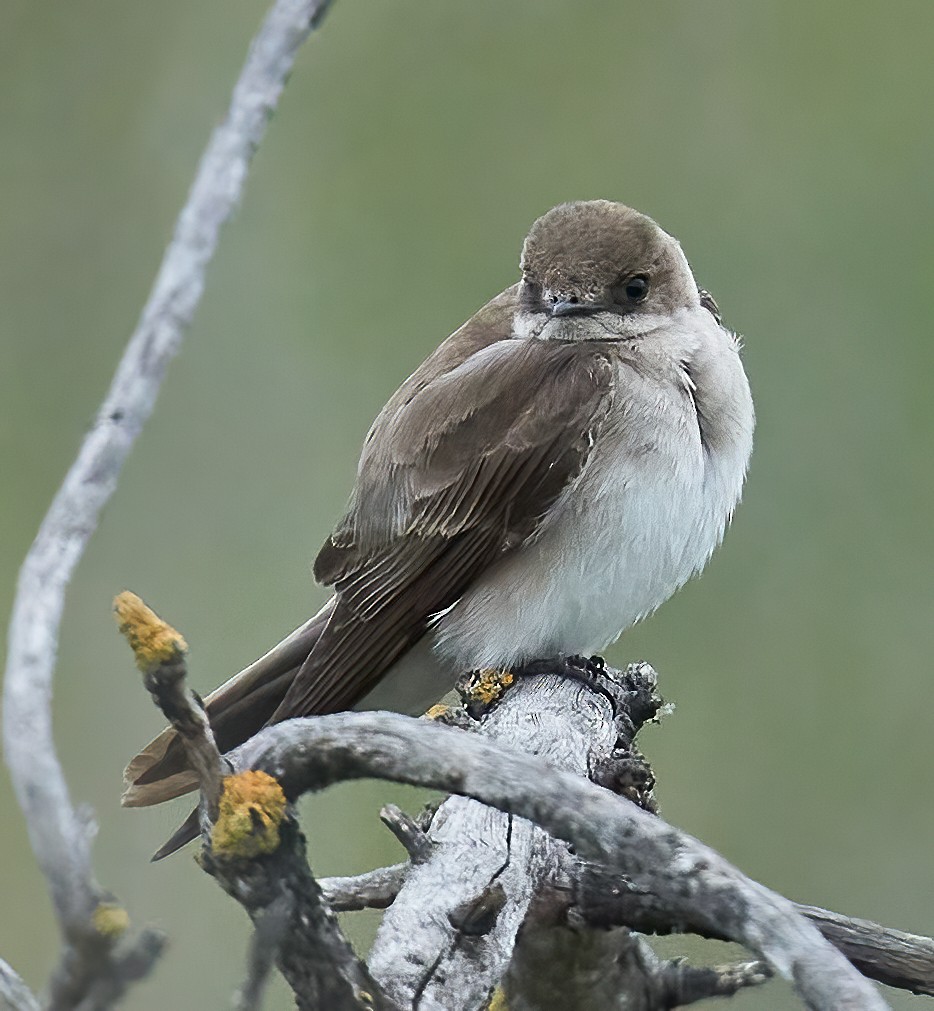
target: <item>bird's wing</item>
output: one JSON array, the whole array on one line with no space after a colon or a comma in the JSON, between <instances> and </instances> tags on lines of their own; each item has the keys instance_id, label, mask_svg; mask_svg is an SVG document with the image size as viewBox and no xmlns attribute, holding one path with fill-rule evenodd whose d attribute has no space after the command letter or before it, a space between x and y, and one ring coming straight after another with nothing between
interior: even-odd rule
<instances>
[{"instance_id":1,"label":"bird's wing","mask_svg":"<svg viewBox=\"0 0 934 1011\"><path fill-rule=\"evenodd\" d=\"M270 721L349 708L361 699L403 652L424 634L430 617L454 603L488 566L531 536L547 518L549 510L579 474L608 411L615 375L612 346L595 342L570 343L505 339L484 345L446 371L419 380L418 372L387 405L367 437L348 514L325 544L315 562L316 579L336 589L335 607L326 628Z\"/></svg>"},{"instance_id":2,"label":"bird's wing","mask_svg":"<svg viewBox=\"0 0 934 1011\"><path fill-rule=\"evenodd\" d=\"M205 704L219 747L225 752L250 737L272 717L330 620L335 602L333 598L321 611L262 657L219 687L206 698ZM514 285L501 293L480 309L454 334L440 345L396 393L374 426L374 431L380 427L387 412L394 411L435 380L450 372L484 347L509 338L519 287ZM197 783L177 734L172 728L167 728L131 760L124 773L126 785L123 802L127 806L140 806L158 803L194 789Z\"/></svg>"},{"instance_id":3,"label":"bird's wing","mask_svg":"<svg viewBox=\"0 0 934 1011\"><path fill-rule=\"evenodd\" d=\"M283 699L291 682L317 641L330 616L333 605L333 598L315 615L264 655L213 691L203 702L220 752L228 751L257 732ZM162 802L191 791L198 786L197 776L190 766L182 741L174 728L167 727L131 760L124 771L125 790L121 802L126 807L146 806Z\"/></svg>"}]
</instances>

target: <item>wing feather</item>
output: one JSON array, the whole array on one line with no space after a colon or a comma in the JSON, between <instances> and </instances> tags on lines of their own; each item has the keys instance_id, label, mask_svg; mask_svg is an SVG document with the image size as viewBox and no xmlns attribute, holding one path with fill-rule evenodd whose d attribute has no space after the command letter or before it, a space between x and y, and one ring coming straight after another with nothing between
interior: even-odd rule
<instances>
[{"instance_id":1,"label":"wing feather","mask_svg":"<svg viewBox=\"0 0 934 1011\"><path fill-rule=\"evenodd\" d=\"M334 587L337 600L332 618L270 722L292 716L333 711L351 706L367 693L402 653L426 632L431 616L452 605L490 564L534 535L559 497L578 475L607 413L615 374L612 345L505 340L483 346L465 360L389 402L367 439L349 512L320 552L315 564L315 576Z\"/></svg>"}]
</instances>

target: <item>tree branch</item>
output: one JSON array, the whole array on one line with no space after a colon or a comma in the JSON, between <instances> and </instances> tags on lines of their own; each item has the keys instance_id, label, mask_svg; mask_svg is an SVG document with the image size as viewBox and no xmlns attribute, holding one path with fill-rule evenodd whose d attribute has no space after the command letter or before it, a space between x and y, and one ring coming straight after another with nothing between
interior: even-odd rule
<instances>
[{"instance_id":1,"label":"tree branch","mask_svg":"<svg viewBox=\"0 0 934 1011\"><path fill-rule=\"evenodd\" d=\"M888 985L922 995L934 996L934 939L885 927L868 920L848 917L818 907L796 904L797 910L809 919L831 943L845 954L850 961L866 976Z\"/></svg>"},{"instance_id":2,"label":"tree branch","mask_svg":"<svg viewBox=\"0 0 934 1011\"><path fill-rule=\"evenodd\" d=\"M335 1011L391 1011L396 1006L386 998L343 934L335 916L322 897L321 890L308 867L304 838L290 810L278 827L277 844L271 851L244 858L219 853L217 845L204 845L199 861L203 869L217 880L221 887L244 907L258 931L251 946L250 974L244 991L258 994L266 967L273 959L295 994L296 1006L303 1011L318 1011L325 1008Z\"/></svg>"},{"instance_id":3,"label":"tree branch","mask_svg":"<svg viewBox=\"0 0 934 1011\"><path fill-rule=\"evenodd\" d=\"M913 993L934 996L934 939L888 928L868 920L851 918L814 906L794 904L796 910L807 919L868 978ZM727 940L724 934L695 919L674 920L665 900L600 867L573 860L563 870L564 882L560 886L570 898L569 919L582 921L596 928L625 926L644 933L693 933L712 939Z\"/></svg>"},{"instance_id":4,"label":"tree branch","mask_svg":"<svg viewBox=\"0 0 934 1011\"><path fill-rule=\"evenodd\" d=\"M53 989L52 1004L60 987L68 991L91 961L108 961L117 936L99 933L93 914L107 897L94 878L87 825L73 806L54 747L51 720L52 679L65 591L104 506L113 493L123 463L154 406L160 383L201 298L206 268L216 248L219 232L240 198L250 163L290 71L298 48L328 7L328 0L277 0L252 44L225 119L211 137L148 300L93 425L48 512L21 569L10 623L3 719L5 755L33 849L48 886L66 946ZM150 936L139 941L138 953L156 951Z\"/></svg>"},{"instance_id":5,"label":"tree branch","mask_svg":"<svg viewBox=\"0 0 934 1011\"><path fill-rule=\"evenodd\" d=\"M235 998L235 1011L252 1011L261 1007L262 997L266 987L270 973L280 952L285 932L288 929L291 911L289 897L282 895L270 905L265 915L257 920L251 940L248 957L248 971L246 980Z\"/></svg>"},{"instance_id":6,"label":"tree branch","mask_svg":"<svg viewBox=\"0 0 934 1011\"><path fill-rule=\"evenodd\" d=\"M4 960L0 959L0 1006L19 1011L39 1011L40 1007L39 1002L16 972Z\"/></svg>"},{"instance_id":7,"label":"tree branch","mask_svg":"<svg viewBox=\"0 0 934 1011\"><path fill-rule=\"evenodd\" d=\"M795 904L795 908L804 916L867 977L881 983L919 995L934 996L934 939L901 931L862 918L852 918L814 906ZM562 889L574 900L565 915L599 929L624 926L646 934L693 933L714 939L724 940L722 935L703 932L698 925L682 922L674 926L669 913L658 898L601 869L590 867L585 871L577 861L566 875ZM326 901L336 912L349 912L368 908L384 909L394 901L408 873L408 864L403 863L373 870L356 876L323 878L320 883Z\"/></svg>"},{"instance_id":8,"label":"tree branch","mask_svg":"<svg viewBox=\"0 0 934 1011\"><path fill-rule=\"evenodd\" d=\"M386 804L380 811L380 819L393 834L407 852L412 863L417 864L426 862L430 857L432 849L431 841L415 820L394 804Z\"/></svg>"},{"instance_id":9,"label":"tree branch","mask_svg":"<svg viewBox=\"0 0 934 1011\"><path fill-rule=\"evenodd\" d=\"M458 1011L481 1006L506 975L512 961L522 955L522 942L541 894L546 891L568 848L534 824L463 797L452 797L440 805L429 828L430 854L410 869L400 893L384 917L369 956L370 969L392 997L402 1005ZM506 762L512 749L535 753L541 761L584 778L609 771L618 755L632 756L633 738L638 728L627 714L632 695L597 666L550 661L535 668L539 676L518 676L488 670L468 675L458 684L467 711L477 718L470 729L508 748L499 761ZM653 694L658 680L650 667L644 665L627 670L621 681L655 699L645 715L654 715L662 701ZM567 978L548 989L555 1004L570 995L571 981ZM641 987L641 980L633 976L621 990Z\"/></svg>"},{"instance_id":10,"label":"tree branch","mask_svg":"<svg viewBox=\"0 0 934 1011\"><path fill-rule=\"evenodd\" d=\"M271 776L250 769L234 776L219 752L211 728L200 702L185 684L187 646L179 633L148 608L136 595L126 591L114 601L120 629L129 642L148 691L183 742L187 758L198 777L202 792L201 821L204 844L198 862L243 907L254 924L247 978L236 997L240 1009L257 1008L272 964L276 963L295 993L297 1007L310 1010L324 1007L340 1011L392 1009L343 934L306 862L305 840L278 784Z\"/></svg>"},{"instance_id":11,"label":"tree branch","mask_svg":"<svg viewBox=\"0 0 934 1011\"><path fill-rule=\"evenodd\" d=\"M745 962L709 967L694 967L682 959L666 960L658 957L643 936L621 929L601 931L563 927L540 929L524 930L520 942L521 957L516 958L502 987L509 1011L553 1011L554 1007L577 1008L599 1008L603 1011L656 1011L684 1006L715 996L730 996L746 988L763 984L773 975L764 962Z\"/></svg>"},{"instance_id":12,"label":"tree branch","mask_svg":"<svg viewBox=\"0 0 934 1011\"><path fill-rule=\"evenodd\" d=\"M341 780L372 776L457 793L533 821L557 837L572 843L580 854L664 897L674 917L684 917L721 932L765 958L778 973L792 980L809 1007L877 1009L887 1007L873 987L784 898L742 875L708 847L616 796L572 774L551 769L535 759L453 729L386 713L346 713L311 719L289 721L263 731L227 757L239 768L261 768L277 778L291 799Z\"/></svg>"},{"instance_id":13,"label":"tree branch","mask_svg":"<svg viewBox=\"0 0 934 1011\"><path fill-rule=\"evenodd\" d=\"M380 868L354 876L322 878L319 882L325 900L335 912L359 911L367 908L384 909L394 901L404 881L409 868L408 862L396 865Z\"/></svg>"},{"instance_id":14,"label":"tree branch","mask_svg":"<svg viewBox=\"0 0 934 1011\"><path fill-rule=\"evenodd\" d=\"M189 764L197 776L209 820L212 824L217 820L223 780L231 771L220 755L208 718L202 706L185 684L187 645L181 635L170 625L161 619L134 593L124 590L113 602L120 631L128 641L133 651L137 665L144 677L144 684L161 712L176 730L182 742Z\"/></svg>"}]
</instances>

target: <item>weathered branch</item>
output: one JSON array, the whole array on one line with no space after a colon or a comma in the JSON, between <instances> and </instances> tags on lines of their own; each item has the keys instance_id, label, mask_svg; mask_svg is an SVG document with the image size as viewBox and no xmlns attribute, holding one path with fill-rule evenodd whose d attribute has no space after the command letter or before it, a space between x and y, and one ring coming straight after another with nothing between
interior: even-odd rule
<instances>
[{"instance_id":1,"label":"weathered branch","mask_svg":"<svg viewBox=\"0 0 934 1011\"><path fill-rule=\"evenodd\" d=\"M868 920L852 918L814 906L794 904L796 910L807 919L868 978L913 993L934 996L934 939L888 928ZM570 920L580 920L596 928L624 926L646 933L692 933L712 939L726 940L725 934L696 919L674 920L665 899L605 869L573 860L563 869L564 881L561 887L568 897Z\"/></svg>"},{"instance_id":2,"label":"weathered branch","mask_svg":"<svg viewBox=\"0 0 934 1011\"><path fill-rule=\"evenodd\" d=\"M868 920L848 917L818 907L796 904L797 910L809 919L831 943L845 954L850 961L866 976L888 985L922 995L934 996L934 939L885 927Z\"/></svg>"},{"instance_id":3,"label":"weathered branch","mask_svg":"<svg viewBox=\"0 0 934 1011\"><path fill-rule=\"evenodd\" d=\"M682 959L664 960L658 958L647 942L640 938L636 950L643 970L650 980L649 1008L678 1008L716 996L731 996L746 988L763 984L772 978L772 971L766 963L759 961L737 962L707 967L691 966Z\"/></svg>"},{"instance_id":4,"label":"weathered branch","mask_svg":"<svg viewBox=\"0 0 934 1011\"><path fill-rule=\"evenodd\" d=\"M865 976L878 982L919 995L934 996L934 939L901 931L862 918L853 918L814 906L795 904L795 908L818 928L824 937L846 956ZM693 933L713 939L724 939L721 935L702 930L698 925L686 922L673 924L669 911L657 897L602 869L584 868L575 860L574 867L566 874L563 886L568 902L573 901L564 915L600 929L621 925L648 934ZM353 876L325 878L319 881L326 900L333 910L343 912L386 908L395 900L408 871L408 864L397 864Z\"/></svg>"},{"instance_id":5,"label":"weathered branch","mask_svg":"<svg viewBox=\"0 0 934 1011\"><path fill-rule=\"evenodd\" d=\"M144 678L144 684L161 712L176 730L182 742L189 764L196 773L208 817L212 825L217 819L224 777L232 771L222 758L205 711L185 682L187 674L187 645L180 634L151 610L136 594L125 590L114 600L114 608L121 633L127 638Z\"/></svg>"},{"instance_id":6,"label":"weathered branch","mask_svg":"<svg viewBox=\"0 0 934 1011\"><path fill-rule=\"evenodd\" d=\"M411 817L394 804L386 804L380 811L380 819L390 830L407 852L412 863L416 864L423 863L429 859L432 851L431 841L425 833Z\"/></svg>"},{"instance_id":7,"label":"weathered branch","mask_svg":"<svg viewBox=\"0 0 934 1011\"><path fill-rule=\"evenodd\" d=\"M335 1011L392 1008L346 939L310 871L305 854L305 840L277 782L262 772L248 770L235 776L219 752L209 723L200 702L185 684L187 646L179 633L148 608L134 593L123 592L114 603L121 631L130 644L147 689L180 738L201 786L201 821L204 843L199 863L247 912L256 927L249 951L247 979L236 997L241 1009L257 1007L272 963L276 963L294 992L299 1009L331 1008Z\"/></svg>"},{"instance_id":8,"label":"weathered branch","mask_svg":"<svg viewBox=\"0 0 934 1011\"><path fill-rule=\"evenodd\" d=\"M404 881L409 868L407 862L377 869L354 876L322 878L319 882L325 900L335 912L359 911L367 908L384 909L394 901Z\"/></svg>"},{"instance_id":9,"label":"weathered branch","mask_svg":"<svg viewBox=\"0 0 934 1011\"><path fill-rule=\"evenodd\" d=\"M886 1006L873 987L784 898L748 879L702 843L578 776L548 768L535 759L456 730L385 713L348 713L305 720L293 720L265 730L228 756L237 768L263 768L281 782L289 798L350 778L375 777L448 791L471 797L507 813L532 820L557 837L572 843L580 854L664 897L674 917L695 920L709 929L716 929L765 958L776 971L792 980L809 1007L878 1009Z\"/></svg>"},{"instance_id":10,"label":"weathered branch","mask_svg":"<svg viewBox=\"0 0 934 1011\"><path fill-rule=\"evenodd\" d=\"M771 971L764 962L745 962L709 967L689 966L683 959L667 960L658 957L643 937L622 929L606 931L577 930L566 927L539 929L523 930L520 948L505 980L503 990L509 1011L553 1011L554 1007L575 1008L599 1008L604 1011L654 1011L685 1006L715 996L730 996L745 988L760 985L772 977Z\"/></svg>"},{"instance_id":11,"label":"weathered branch","mask_svg":"<svg viewBox=\"0 0 934 1011\"><path fill-rule=\"evenodd\" d=\"M269 851L245 859L219 852L216 846L205 845L200 857L201 866L246 910L261 937L254 940L251 950L251 971L246 993L257 992L265 965L272 957L295 994L296 1006L303 1011L318 1011L323 1008L339 1011L389 1011L396 1006L387 1000L341 931L335 915L327 905L307 863L305 840L291 811L279 823L277 845Z\"/></svg>"},{"instance_id":12,"label":"weathered branch","mask_svg":"<svg viewBox=\"0 0 934 1011\"><path fill-rule=\"evenodd\" d=\"M4 961L0 958L0 1007L10 1009L14 1011L39 1011L39 1002L17 973Z\"/></svg>"},{"instance_id":13,"label":"weathered branch","mask_svg":"<svg viewBox=\"0 0 934 1011\"><path fill-rule=\"evenodd\" d=\"M113 493L123 463L154 406L161 381L201 298L206 268L216 248L219 232L240 198L250 162L284 86L299 47L326 9L330 0L277 0L254 40L234 90L228 115L211 137L148 300L93 425L48 512L21 568L10 625L3 709L4 748L16 794L26 819L30 842L48 886L66 948L51 987L52 1006L71 998L97 976L124 964L140 970L139 959L158 953L153 934L143 935L119 955L113 954L119 933L100 933L93 914L108 898L93 876L88 827L73 805L54 747L51 720L52 679L65 591L104 506Z\"/></svg>"},{"instance_id":14,"label":"weathered branch","mask_svg":"<svg viewBox=\"0 0 934 1011\"><path fill-rule=\"evenodd\" d=\"M372 971L391 987L386 995L351 951L306 864L303 839L277 779L294 795L340 779L369 774L473 794L484 757L470 753L473 734L383 714L347 714L272 727L230 756L235 765L266 762L276 780L252 770L229 778L244 795L231 800L229 786L201 863L245 907L257 925L249 977L240 995L242 1007L254 1007L273 959L295 988L300 1007L391 1007L389 995L402 1006L471 1007L486 999L501 979L515 1008L537 1009L536 991L574 1004L573 989L596 984L597 962L609 942L615 953L597 989L619 994L629 986L628 1008L674 1006L762 982L768 973L755 963L699 970L651 959L636 935L617 930L612 940L578 927L619 923L645 931L683 929L739 941L771 958L777 970L786 967L813 1007L834 1007L816 959L800 961L808 927L794 918L794 906L744 878L696 841L625 806L603 813L612 823L604 832L584 832L574 815L554 805L562 774L537 762L524 770L508 748L488 754L493 789L503 791L496 813L464 796L451 799L435 813L427 837L419 824L392 806L381 812L413 857L411 863L325 883L336 908L386 907L402 894L386 919L373 951ZM530 748L574 772L570 782L587 797L586 773L654 811L651 773L632 745L636 730L658 710L654 673L645 665L632 666L620 682L586 664L585 690L563 673L520 682L502 706L484 714L480 731ZM184 688L184 644L174 631L135 601L121 615L151 693L183 736L207 782L216 777L220 757L199 704ZM807 909L808 916L829 923L840 947L870 963L877 926ZM592 860L588 848L607 848L611 858L598 865L585 863L535 826L511 815L526 810ZM445 756L439 767L407 772L413 739L428 736L426 753ZM882 979L916 989L918 965L905 958ZM888 930L887 944L916 959L927 941ZM682 875L649 867L653 844L686 867ZM277 817L268 817L253 781L266 782L281 798ZM866 1007L885 1007L873 992L853 990ZM487 824L501 819L501 844L491 845ZM519 775L504 785L496 775L504 761ZM325 726L351 720L338 739ZM621 803L601 789L593 799ZM563 804L581 804L570 787ZM429 739L438 732L452 738L443 745ZM845 975L832 984L835 989L853 985ZM376 719L376 751L367 721ZM487 853L473 860L472 841ZM642 833L651 824L648 856Z\"/></svg>"},{"instance_id":15,"label":"weathered branch","mask_svg":"<svg viewBox=\"0 0 934 1011\"><path fill-rule=\"evenodd\" d=\"M463 797L453 797L440 806L430 825L431 854L410 869L399 895L385 915L368 959L372 973L401 1005L450 1010L475 1008L484 1003L506 974L516 952L516 938L568 849L534 824ZM627 693L598 668L553 662L542 666L542 677L521 677L494 709L487 704L513 675L499 679L495 670L467 676L460 686L467 709L479 719L472 727L480 734L513 749L536 753L542 761L582 777L609 770L618 754L630 755L636 727L616 702ZM640 688L651 697L657 684L654 672L647 665L627 672L628 681L641 676ZM551 987L551 999L559 1003L571 981L565 980L564 985ZM662 700L656 698L647 715L654 714Z\"/></svg>"},{"instance_id":16,"label":"weathered branch","mask_svg":"<svg viewBox=\"0 0 934 1011\"><path fill-rule=\"evenodd\" d=\"M272 969L280 952L285 933L289 926L291 901L284 894L272 903L263 917L256 920L247 960L248 968L247 978L235 998L235 1011L250 1011L260 1008L263 995Z\"/></svg>"}]
</instances>

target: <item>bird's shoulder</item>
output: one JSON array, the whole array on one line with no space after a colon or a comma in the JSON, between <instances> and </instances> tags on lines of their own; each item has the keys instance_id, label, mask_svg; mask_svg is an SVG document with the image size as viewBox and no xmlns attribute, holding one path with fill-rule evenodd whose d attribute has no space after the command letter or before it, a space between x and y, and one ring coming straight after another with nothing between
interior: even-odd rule
<instances>
[{"instance_id":1,"label":"bird's shoulder","mask_svg":"<svg viewBox=\"0 0 934 1011\"><path fill-rule=\"evenodd\" d=\"M392 397L375 422L365 444L348 513L321 550L315 564L316 578L329 584L370 553L379 553L404 535L452 537L477 524L499 524L512 539L534 526L537 518L581 468L608 409L619 369L618 352L609 342L566 343L517 340L511 334L517 291L512 287L493 300L441 346Z\"/></svg>"}]
</instances>

